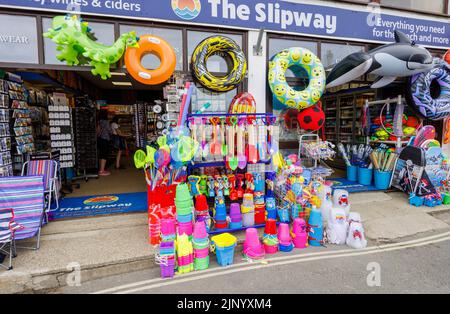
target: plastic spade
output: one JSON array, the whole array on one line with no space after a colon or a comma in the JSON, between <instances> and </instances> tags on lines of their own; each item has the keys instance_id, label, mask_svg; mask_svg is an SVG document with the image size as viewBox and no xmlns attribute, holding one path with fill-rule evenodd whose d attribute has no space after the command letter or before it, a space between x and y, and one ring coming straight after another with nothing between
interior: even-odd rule
<instances>
[{"instance_id":1,"label":"plastic spade","mask_svg":"<svg viewBox=\"0 0 450 314\"><path fill-rule=\"evenodd\" d=\"M210 151L211 155L216 156L221 154L221 150L222 148L221 144L218 140L218 133L217 135L218 124L220 121L220 119L218 118L211 118L211 121L213 129L213 139L210 145Z\"/></svg>"},{"instance_id":2,"label":"plastic spade","mask_svg":"<svg viewBox=\"0 0 450 314\"><path fill-rule=\"evenodd\" d=\"M238 164L238 168L243 169L245 169L247 165L247 159L244 153L244 146L245 148L243 126L238 124L237 129L237 154Z\"/></svg>"},{"instance_id":3,"label":"plastic spade","mask_svg":"<svg viewBox=\"0 0 450 314\"><path fill-rule=\"evenodd\" d=\"M248 147L248 162L255 164L258 162L258 153L256 139L255 126L252 122L248 127L248 142L249 140Z\"/></svg>"},{"instance_id":4,"label":"plastic spade","mask_svg":"<svg viewBox=\"0 0 450 314\"><path fill-rule=\"evenodd\" d=\"M222 120L221 127L221 136L222 146L221 150L222 156L226 157L228 153L228 149L227 144L225 140L225 133L224 120Z\"/></svg>"},{"instance_id":5,"label":"plastic spade","mask_svg":"<svg viewBox=\"0 0 450 314\"><path fill-rule=\"evenodd\" d=\"M227 159L227 165L230 169L234 171L238 168L238 158L235 154L235 136L236 130L237 118L236 117L232 117L231 119L230 117L230 130L228 136L229 138L228 143L229 143Z\"/></svg>"}]
</instances>

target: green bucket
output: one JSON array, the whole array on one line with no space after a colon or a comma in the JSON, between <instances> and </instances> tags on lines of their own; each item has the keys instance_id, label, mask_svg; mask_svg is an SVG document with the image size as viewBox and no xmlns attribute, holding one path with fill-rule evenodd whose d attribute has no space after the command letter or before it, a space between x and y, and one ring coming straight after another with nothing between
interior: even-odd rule
<instances>
[{"instance_id":1,"label":"green bucket","mask_svg":"<svg viewBox=\"0 0 450 314\"><path fill-rule=\"evenodd\" d=\"M444 196L443 199L443 204L446 205L450 205L450 194L445 193L443 196Z\"/></svg>"},{"instance_id":2,"label":"green bucket","mask_svg":"<svg viewBox=\"0 0 450 314\"><path fill-rule=\"evenodd\" d=\"M194 259L194 267L196 271L201 270L205 270L209 268L209 255L208 257L200 259Z\"/></svg>"}]
</instances>

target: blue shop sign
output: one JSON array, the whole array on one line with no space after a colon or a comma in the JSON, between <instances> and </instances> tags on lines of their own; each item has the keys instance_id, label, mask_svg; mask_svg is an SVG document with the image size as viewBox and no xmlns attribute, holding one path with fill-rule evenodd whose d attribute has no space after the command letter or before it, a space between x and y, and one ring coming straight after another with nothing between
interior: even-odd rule
<instances>
[{"instance_id":1,"label":"blue shop sign","mask_svg":"<svg viewBox=\"0 0 450 314\"><path fill-rule=\"evenodd\" d=\"M33 9L62 12L67 11L80 10L82 14L111 16L147 20L154 20L231 27L247 29L258 29L262 28L271 31L326 38L384 43L393 41L394 35L394 30L400 30L405 33L413 40L419 44L430 47L443 48L450 48L450 31L448 23L434 19L425 19L406 17L380 13L375 7L359 10L332 7L332 4L306 4L277 0L124 0L0 0L0 7L11 7L29 10Z\"/></svg>"}]
</instances>

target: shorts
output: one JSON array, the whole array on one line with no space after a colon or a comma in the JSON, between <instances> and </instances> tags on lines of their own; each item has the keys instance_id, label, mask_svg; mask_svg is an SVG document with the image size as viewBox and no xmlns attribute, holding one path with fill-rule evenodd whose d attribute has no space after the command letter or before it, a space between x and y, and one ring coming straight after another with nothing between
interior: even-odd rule
<instances>
[{"instance_id":1,"label":"shorts","mask_svg":"<svg viewBox=\"0 0 450 314\"><path fill-rule=\"evenodd\" d=\"M113 144L115 149L121 150L125 150L125 141L122 137L117 135L113 135Z\"/></svg>"},{"instance_id":2,"label":"shorts","mask_svg":"<svg viewBox=\"0 0 450 314\"><path fill-rule=\"evenodd\" d=\"M98 143L97 141L98 147L98 151L99 159L107 160L109 156L109 141L101 138L98 138Z\"/></svg>"}]
</instances>

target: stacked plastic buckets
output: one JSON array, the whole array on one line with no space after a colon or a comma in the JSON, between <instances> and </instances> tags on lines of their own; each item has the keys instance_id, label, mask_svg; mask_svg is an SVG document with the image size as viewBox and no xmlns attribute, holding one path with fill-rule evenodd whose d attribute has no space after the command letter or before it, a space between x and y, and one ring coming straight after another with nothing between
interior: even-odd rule
<instances>
[{"instance_id":1,"label":"stacked plastic buckets","mask_svg":"<svg viewBox=\"0 0 450 314\"><path fill-rule=\"evenodd\" d=\"M159 255L160 255L161 278L171 278L174 276L175 268L175 242L176 236L175 219L161 219L161 239Z\"/></svg>"},{"instance_id":2,"label":"stacked plastic buckets","mask_svg":"<svg viewBox=\"0 0 450 314\"><path fill-rule=\"evenodd\" d=\"M315 208L313 208L310 214L309 219L310 232L309 233L309 245L314 246L321 246L323 243L323 223L321 211L320 211Z\"/></svg>"},{"instance_id":3,"label":"stacked plastic buckets","mask_svg":"<svg viewBox=\"0 0 450 314\"><path fill-rule=\"evenodd\" d=\"M293 232L293 241L295 248L303 249L307 247L308 238L307 229L306 223L304 219L300 218L298 218L294 220L292 234Z\"/></svg>"},{"instance_id":4,"label":"stacked plastic buckets","mask_svg":"<svg viewBox=\"0 0 450 314\"><path fill-rule=\"evenodd\" d=\"M219 235L211 237L212 245L214 246L218 264L221 266L225 266L232 265L234 260L234 253L237 242L237 238L228 233L224 233Z\"/></svg>"},{"instance_id":5,"label":"stacked plastic buckets","mask_svg":"<svg viewBox=\"0 0 450 314\"><path fill-rule=\"evenodd\" d=\"M201 194L197 196L196 195L195 209L196 217L205 217L205 218L209 216L209 207L208 205L206 196L202 194Z\"/></svg>"},{"instance_id":6,"label":"stacked plastic buckets","mask_svg":"<svg viewBox=\"0 0 450 314\"><path fill-rule=\"evenodd\" d=\"M244 194L243 201L243 203L241 207L241 211L243 216L243 226L246 227L251 227L255 225L255 208L253 194Z\"/></svg>"},{"instance_id":7,"label":"stacked plastic buckets","mask_svg":"<svg viewBox=\"0 0 450 314\"><path fill-rule=\"evenodd\" d=\"M206 228L206 225L204 221L195 223L193 235L193 241L192 241L194 253L194 270L205 270L209 268L209 252L210 244L209 239Z\"/></svg>"},{"instance_id":8,"label":"stacked plastic buckets","mask_svg":"<svg viewBox=\"0 0 450 314\"><path fill-rule=\"evenodd\" d=\"M255 192L254 197L255 219L255 225L261 225L265 223L266 215L266 209L264 192Z\"/></svg>"},{"instance_id":9,"label":"stacked plastic buckets","mask_svg":"<svg viewBox=\"0 0 450 314\"><path fill-rule=\"evenodd\" d=\"M278 230L279 250L282 252L290 252L293 250L294 246L292 240L292 238L290 232L290 228L289 224L285 223L281 223L279 226Z\"/></svg>"},{"instance_id":10,"label":"stacked plastic buckets","mask_svg":"<svg viewBox=\"0 0 450 314\"><path fill-rule=\"evenodd\" d=\"M276 220L272 219L267 219L266 221L265 230L263 238L264 247L266 254L274 254L278 252L278 248L279 242L277 236L277 224Z\"/></svg>"},{"instance_id":11,"label":"stacked plastic buckets","mask_svg":"<svg viewBox=\"0 0 450 314\"><path fill-rule=\"evenodd\" d=\"M230 206L230 221L229 228L232 229L239 229L243 227L243 220L241 211L240 204L236 203L232 203Z\"/></svg>"},{"instance_id":12,"label":"stacked plastic buckets","mask_svg":"<svg viewBox=\"0 0 450 314\"><path fill-rule=\"evenodd\" d=\"M194 270L194 258L192 242L189 239L188 235L182 234L183 235L178 235L176 243L176 247L178 264L178 273L183 274L191 272Z\"/></svg>"},{"instance_id":13,"label":"stacked plastic buckets","mask_svg":"<svg viewBox=\"0 0 450 314\"><path fill-rule=\"evenodd\" d=\"M193 199L190 193L189 188L187 184L181 184L177 186L175 202L176 206L178 227L178 234L181 235L185 234L190 237L193 232L193 216L194 206Z\"/></svg>"},{"instance_id":14,"label":"stacked plastic buckets","mask_svg":"<svg viewBox=\"0 0 450 314\"><path fill-rule=\"evenodd\" d=\"M221 196L217 196L215 202L215 217L214 215L215 223L215 228L218 230L223 229L227 229L228 227L227 214L227 210L224 198Z\"/></svg>"},{"instance_id":15,"label":"stacked plastic buckets","mask_svg":"<svg viewBox=\"0 0 450 314\"><path fill-rule=\"evenodd\" d=\"M255 185L254 192L255 217L255 225L261 225L265 223L266 217L265 193L265 181L261 175L259 174L254 174L255 182L254 180Z\"/></svg>"},{"instance_id":16,"label":"stacked plastic buckets","mask_svg":"<svg viewBox=\"0 0 450 314\"><path fill-rule=\"evenodd\" d=\"M246 236L245 241L243 247L243 253L246 258L253 260L257 260L262 258L265 256L265 252L264 247L261 243L259 238L258 231L254 228L250 228L246 230Z\"/></svg>"},{"instance_id":17,"label":"stacked plastic buckets","mask_svg":"<svg viewBox=\"0 0 450 314\"><path fill-rule=\"evenodd\" d=\"M277 218L276 200L272 197L268 197L266 200L266 207L267 215L267 219L272 219L276 220Z\"/></svg>"}]
</instances>

